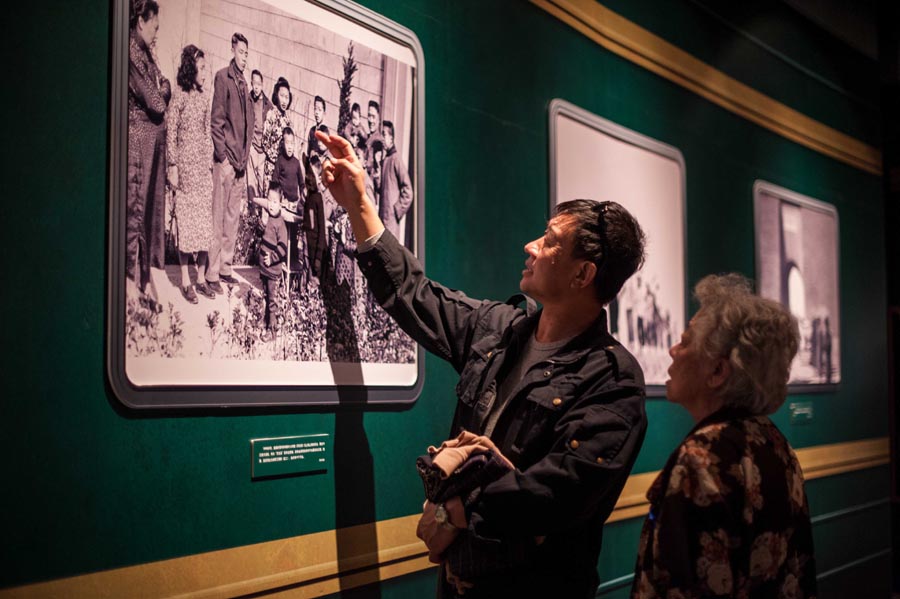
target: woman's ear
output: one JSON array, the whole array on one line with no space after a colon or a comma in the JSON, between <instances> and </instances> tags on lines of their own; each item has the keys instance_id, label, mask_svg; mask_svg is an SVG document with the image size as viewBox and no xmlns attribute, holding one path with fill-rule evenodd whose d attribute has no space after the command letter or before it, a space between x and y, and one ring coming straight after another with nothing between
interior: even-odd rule
<instances>
[{"instance_id":1,"label":"woman's ear","mask_svg":"<svg viewBox=\"0 0 900 599\"><path fill-rule=\"evenodd\" d=\"M714 369L707 379L707 386L712 389L720 389L728 380L732 373L732 367L729 360L723 357L719 357L716 361Z\"/></svg>"}]
</instances>

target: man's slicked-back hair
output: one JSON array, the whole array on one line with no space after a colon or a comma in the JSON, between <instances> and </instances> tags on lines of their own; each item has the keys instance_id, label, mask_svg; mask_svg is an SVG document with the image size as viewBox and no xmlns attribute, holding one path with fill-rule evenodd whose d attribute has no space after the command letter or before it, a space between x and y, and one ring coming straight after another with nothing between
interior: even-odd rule
<instances>
[{"instance_id":1,"label":"man's slicked-back hair","mask_svg":"<svg viewBox=\"0 0 900 599\"><path fill-rule=\"evenodd\" d=\"M233 49L237 44L237 43L242 42L249 47L249 44L247 39L242 33L238 32L234 32L231 39L231 45Z\"/></svg>"},{"instance_id":2,"label":"man's slicked-back hair","mask_svg":"<svg viewBox=\"0 0 900 599\"><path fill-rule=\"evenodd\" d=\"M600 202L584 199L578 199L558 204L556 215L567 215L574 219L573 236L573 254L575 258L589 260L597 266L597 273L594 279L595 289L598 299L604 304L612 302L624 284L643 265L646 238L640 224L626 209L616 202Z\"/></svg>"}]
</instances>

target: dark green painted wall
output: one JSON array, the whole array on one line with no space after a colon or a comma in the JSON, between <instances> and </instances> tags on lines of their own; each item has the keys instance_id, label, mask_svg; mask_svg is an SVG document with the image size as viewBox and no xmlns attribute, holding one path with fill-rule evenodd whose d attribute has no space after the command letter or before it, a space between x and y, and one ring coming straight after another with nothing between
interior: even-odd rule
<instances>
[{"instance_id":1,"label":"dark green painted wall","mask_svg":"<svg viewBox=\"0 0 900 599\"><path fill-rule=\"evenodd\" d=\"M454 371L429 356L423 396L411 409L399 412L215 412L149 417L122 410L105 382L105 320L109 31L110 5L96 0L84 3L21 3L11 15L20 26L7 31L11 73L4 98L7 143L3 149L6 197L2 205L4 383L0 451L9 464L2 504L1 587L294 536L415 513L421 503L421 488L413 467L414 457L445 435L453 408ZM522 244L540 233L548 210L547 102L557 96L682 150L687 165L688 285L711 271L754 272L751 186L758 177L836 205L840 215L843 384L836 393L802 397L814 403L814 422L792 427L784 410L774 418L797 448L887 435L884 236L881 179L843 165L761 129L608 52L529 3L511 1L368 1L364 3L413 30L422 42L426 58L427 270L432 277L475 296L501 298L515 292L523 258ZM609 6L743 81L841 131L877 144L880 124L865 60L823 37L795 14L757 31L747 15L722 13L798 64L840 85L838 91L753 45L696 2L614 1ZM816 540L823 571L878 553L890 545L884 533L885 507L864 507L888 496L886 467L809 483L810 502L816 515L864 506L816 525ZM319 432L335 435L335 470L328 474L253 483L249 480L248 439ZM649 403L650 431L635 471L657 470L691 424L681 409L657 399ZM630 574L640 521L628 521L608 526L600 568L604 581ZM824 596L887 576L887 559L877 557L830 575ZM431 595L432 575L422 573L356 593L361 596L419 597Z\"/></svg>"}]
</instances>

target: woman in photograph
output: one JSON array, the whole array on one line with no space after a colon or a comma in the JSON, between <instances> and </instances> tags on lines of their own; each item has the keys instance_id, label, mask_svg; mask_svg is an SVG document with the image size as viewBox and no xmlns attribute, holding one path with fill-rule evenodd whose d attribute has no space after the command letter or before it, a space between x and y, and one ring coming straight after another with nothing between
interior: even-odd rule
<instances>
[{"instance_id":1,"label":"woman in photograph","mask_svg":"<svg viewBox=\"0 0 900 599\"><path fill-rule=\"evenodd\" d=\"M273 89L272 98L273 107L268 112L264 125L262 143L266 158L264 173L264 183L267 189L273 175L278 157L281 152L283 132L285 128L293 128L287 112L292 103L292 93L288 81L280 76Z\"/></svg>"},{"instance_id":2,"label":"woman in photograph","mask_svg":"<svg viewBox=\"0 0 900 599\"><path fill-rule=\"evenodd\" d=\"M175 206L179 263L181 267L181 293L189 303L198 303L197 292L212 300L216 293L206 285L205 275L213 233L212 210L212 196L213 186L211 168L213 146L210 130L210 97L203 87L207 78L207 72L204 52L192 44L183 49L177 79L178 86L168 112L169 182L176 191ZM188 266L191 254L196 254L197 276L196 291L191 283Z\"/></svg>"},{"instance_id":3,"label":"woman in photograph","mask_svg":"<svg viewBox=\"0 0 900 599\"><path fill-rule=\"evenodd\" d=\"M774 413L785 401L791 362L798 349L799 334L796 320L782 305L752 294L749 281L738 274L705 277L694 289L700 308L679 342L669 350L673 360L666 385L668 399L686 408L697 424L672 454L647 494L651 506L641 534L632 598L681 597L779 597L806 598L816 596L816 577L810 517L800 465L788 441L766 415Z\"/></svg>"},{"instance_id":4,"label":"woman in photograph","mask_svg":"<svg viewBox=\"0 0 900 599\"><path fill-rule=\"evenodd\" d=\"M152 52L159 25L159 5L153 0L132 0L130 18L128 97L128 147L126 225L126 273L154 310L159 310L158 296L150 275L150 265L160 268L164 265L165 232L164 228L166 145L166 109L171 96L170 82L162 75Z\"/></svg>"}]
</instances>

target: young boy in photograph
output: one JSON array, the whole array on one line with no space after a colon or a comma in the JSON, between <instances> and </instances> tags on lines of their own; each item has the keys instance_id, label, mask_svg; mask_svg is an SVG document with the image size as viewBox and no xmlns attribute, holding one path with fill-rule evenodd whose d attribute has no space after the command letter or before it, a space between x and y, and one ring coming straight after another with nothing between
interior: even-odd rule
<instances>
[{"instance_id":1,"label":"young boy in photograph","mask_svg":"<svg viewBox=\"0 0 900 599\"><path fill-rule=\"evenodd\" d=\"M301 212L303 207L299 205L301 189L304 178L301 163L295 155L296 140L294 132L289 126L283 129L282 148L276 163L273 179L278 182L284 200L292 211Z\"/></svg>"},{"instance_id":2,"label":"young boy in photograph","mask_svg":"<svg viewBox=\"0 0 900 599\"><path fill-rule=\"evenodd\" d=\"M326 111L326 106L325 101L322 97L317 95L314 99L314 115L315 123L310 129L308 133L308 152L311 154L315 154L324 155L319 151L320 145L314 133L323 125L324 116Z\"/></svg>"},{"instance_id":3,"label":"young boy in photograph","mask_svg":"<svg viewBox=\"0 0 900 599\"><path fill-rule=\"evenodd\" d=\"M267 204L268 217L263 235L259 245L258 263L265 299L265 316L267 329L263 337L263 342L267 342L273 338L278 326L277 292L282 275L282 265L287 257L288 247L288 233L281 211L281 205L282 195L279 183L274 179L270 184L268 191Z\"/></svg>"},{"instance_id":4,"label":"young boy in photograph","mask_svg":"<svg viewBox=\"0 0 900 599\"><path fill-rule=\"evenodd\" d=\"M319 158L316 154L309 157L304 156L306 195L301 228L304 233L307 258L311 277L320 278L322 274L323 262L327 246L324 203L320 188L319 176L321 172L321 163Z\"/></svg>"}]
</instances>

